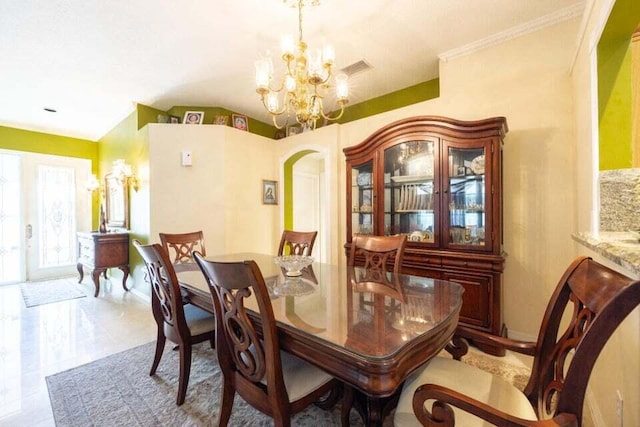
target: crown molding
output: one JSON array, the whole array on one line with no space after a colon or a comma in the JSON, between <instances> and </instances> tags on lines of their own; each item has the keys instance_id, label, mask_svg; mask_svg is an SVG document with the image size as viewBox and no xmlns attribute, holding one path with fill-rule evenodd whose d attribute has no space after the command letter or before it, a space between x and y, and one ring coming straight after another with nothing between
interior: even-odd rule
<instances>
[{"instance_id":1,"label":"crown molding","mask_svg":"<svg viewBox=\"0 0 640 427\"><path fill-rule=\"evenodd\" d=\"M442 53L438 55L439 59L444 62L474 53L481 50L497 45L522 36L559 23L571 19L581 16L584 10L585 4L583 0L573 5L506 30L468 44Z\"/></svg>"}]
</instances>

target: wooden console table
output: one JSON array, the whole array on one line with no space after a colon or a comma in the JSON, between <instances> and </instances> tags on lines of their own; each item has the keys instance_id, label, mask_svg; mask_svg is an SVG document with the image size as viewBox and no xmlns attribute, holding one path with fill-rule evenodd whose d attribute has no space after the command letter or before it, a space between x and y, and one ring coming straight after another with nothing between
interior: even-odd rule
<instances>
[{"instance_id":1,"label":"wooden console table","mask_svg":"<svg viewBox=\"0 0 640 427\"><path fill-rule=\"evenodd\" d=\"M78 256L77 269L80 275L79 284L84 276L83 266L92 270L92 277L95 287L95 292L94 297L98 296L100 288L100 274L104 273L105 279L107 269L112 268L119 268L124 273L122 284L125 291L129 290L126 285L126 281L129 274L129 233L123 233L77 232L78 244Z\"/></svg>"}]
</instances>

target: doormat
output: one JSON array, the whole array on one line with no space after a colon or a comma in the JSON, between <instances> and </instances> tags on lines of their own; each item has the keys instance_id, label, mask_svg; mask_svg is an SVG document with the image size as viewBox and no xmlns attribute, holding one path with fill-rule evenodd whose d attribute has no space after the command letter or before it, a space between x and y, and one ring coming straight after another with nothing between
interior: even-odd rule
<instances>
[{"instance_id":1,"label":"doormat","mask_svg":"<svg viewBox=\"0 0 640 427\"><path fill-rule=\"evenodd\" d=\"M76 283L74 278L61 279L38 282L29 282L21 283L20 287L24 302L27 308L57 302L73 299L86 297L81 285Z\"/></svg>"}]
</instances>

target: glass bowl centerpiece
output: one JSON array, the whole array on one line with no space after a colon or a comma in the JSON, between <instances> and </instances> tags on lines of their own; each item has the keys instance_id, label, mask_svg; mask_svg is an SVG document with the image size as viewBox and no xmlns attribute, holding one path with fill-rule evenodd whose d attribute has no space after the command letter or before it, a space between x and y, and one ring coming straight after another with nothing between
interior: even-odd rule
<instances>
[{"instance_id":1,"label":"glass bowl centerpiece","mask_svg":"<svg viewBox=\"0 0 640 427\"><path fill-rule=\"evenodd\" d=\"M301 276L302 274L301 270L313 263L313 257L300 255L287 255L285 256L278 256L274 258L274 263L286 270L285 275L291 277Z\"/></svg>"}]
</instances>

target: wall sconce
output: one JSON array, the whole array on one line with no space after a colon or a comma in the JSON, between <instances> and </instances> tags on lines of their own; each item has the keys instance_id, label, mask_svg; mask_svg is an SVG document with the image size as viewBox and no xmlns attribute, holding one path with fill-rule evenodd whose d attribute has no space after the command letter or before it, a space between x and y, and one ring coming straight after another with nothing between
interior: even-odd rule
<instances>
[{"instance_id":1,"label":"wall sconce","mask_svg":"<svg viewBox=\"0 0 640 427\"><path fill-rule=\"evenodd\" d=\"M95 174L90 174L85 185L86 190L90 192L94 192L100 188L100 182Z\"/></svg>"},{"instance_id":2,"label":"wall sconce","mask_svg":"<svg viewBox=\"0 0 640 427\"><path fill-rule=\"evenodd\" d=\"M112 173L117 177L119 181L127 183L131 185L136 193L139 189L140 184L138 179L133 172L132 166L128 164L122 159L118 159L113 162L113 166Z\"/></svg>"}]
</instances>

